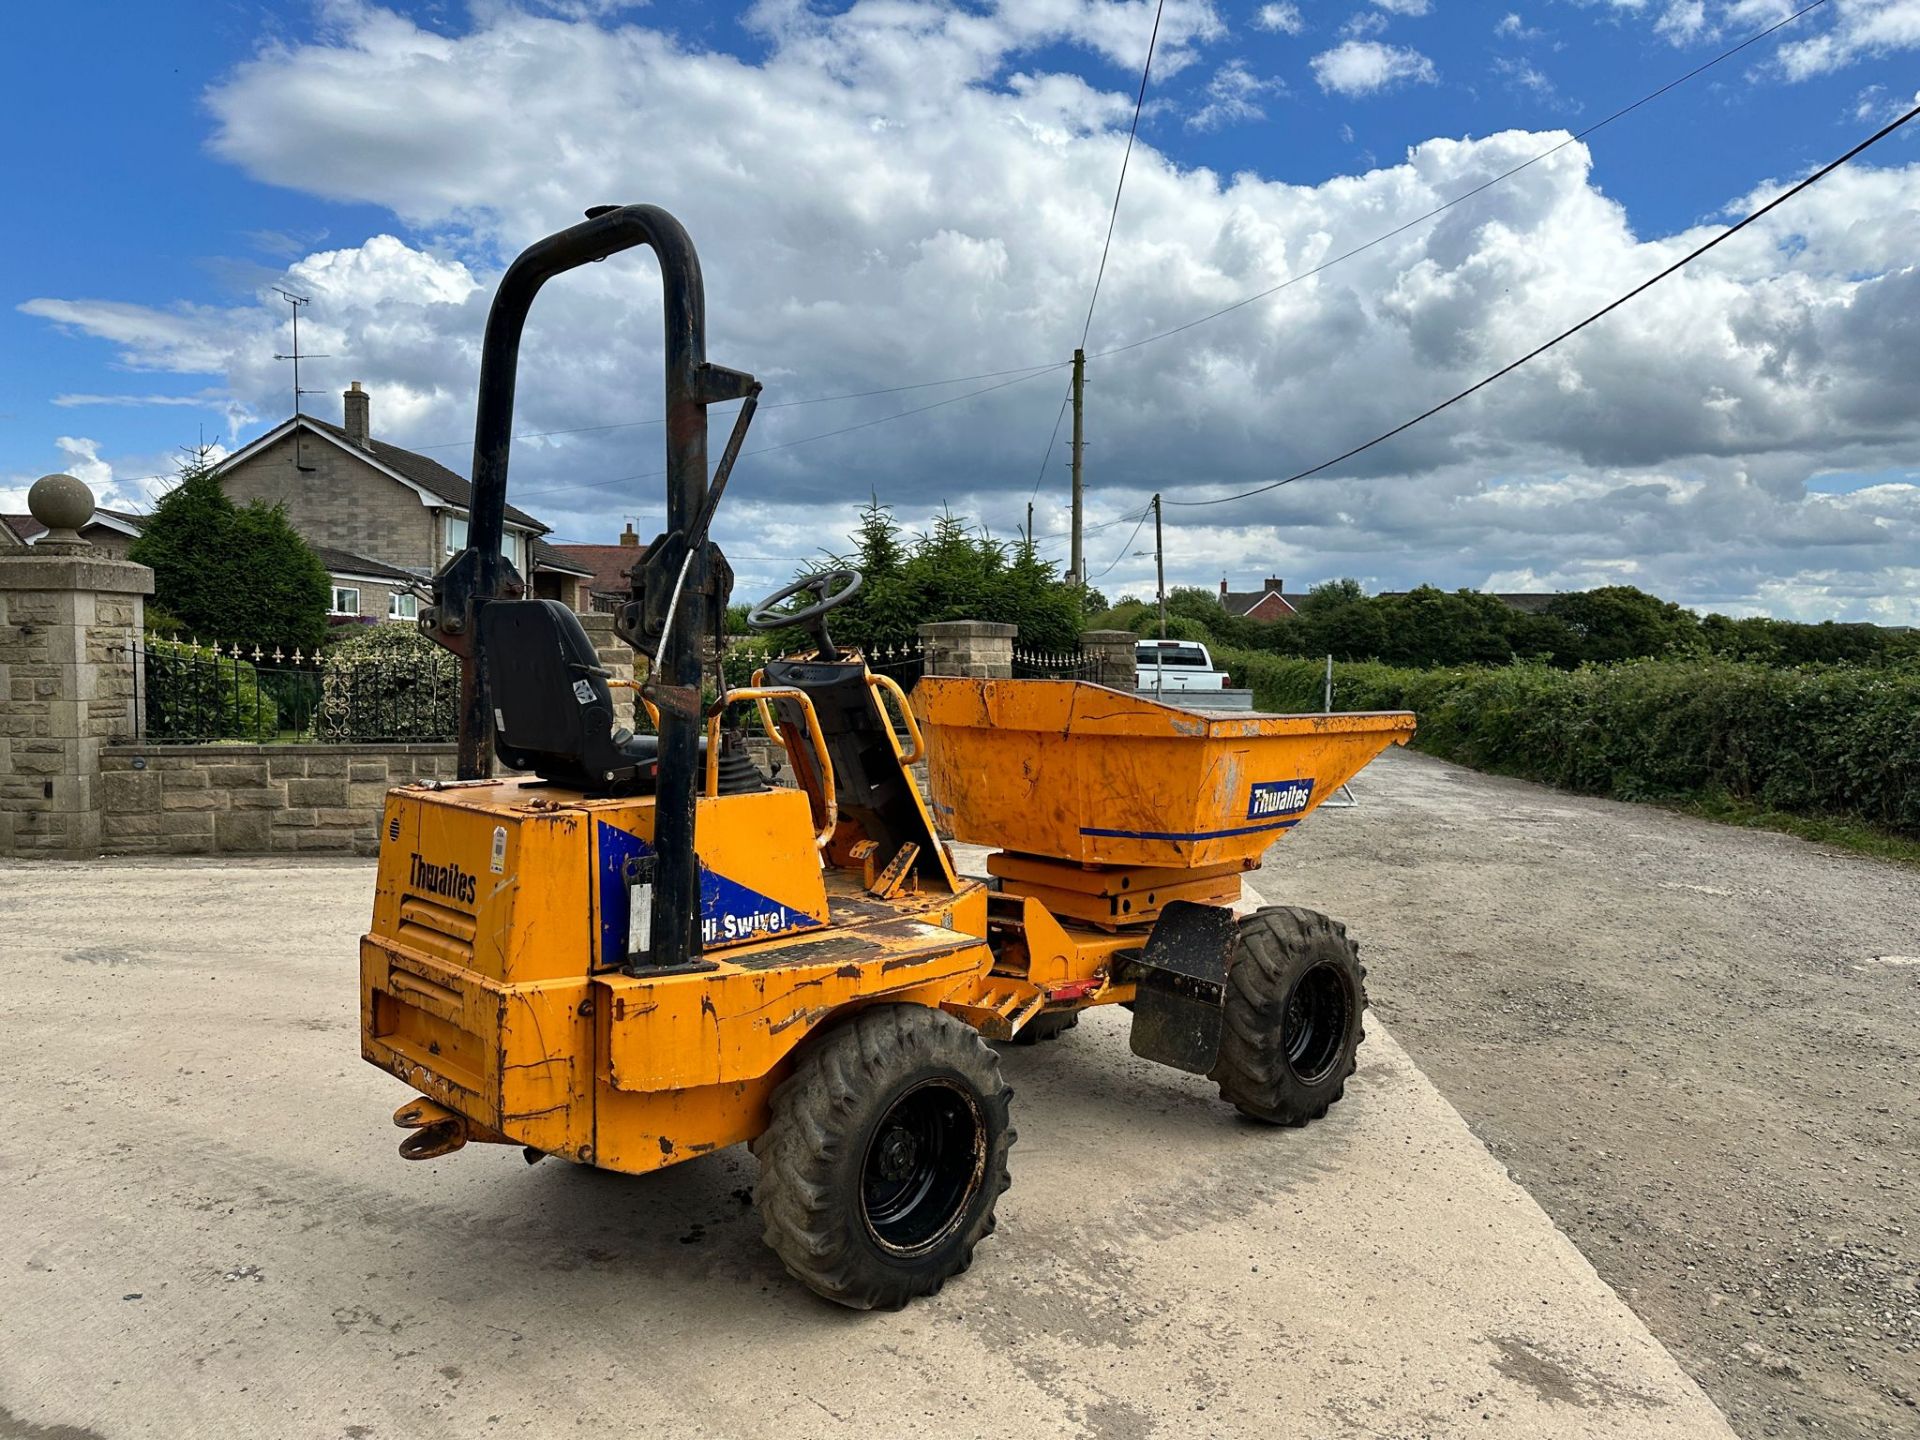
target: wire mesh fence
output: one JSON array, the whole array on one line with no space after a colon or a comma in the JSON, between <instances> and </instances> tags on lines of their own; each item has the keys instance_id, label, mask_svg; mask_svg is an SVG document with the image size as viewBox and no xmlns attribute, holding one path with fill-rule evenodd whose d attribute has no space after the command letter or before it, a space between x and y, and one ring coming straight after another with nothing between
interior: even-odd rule
<instances>
[{"instance_id":1,"label":"wire mesh fence","mask_svg":"<svg viewBox=\"0 0 1920 1440\"><path fill-rule=\"evenodd\" d=\"M315 650L144 637L131 644L138 738L160 742L338 743L431 742L452 740L457 730L458 661L446 652L341 656Z\"/></svg>"}]
</instances>

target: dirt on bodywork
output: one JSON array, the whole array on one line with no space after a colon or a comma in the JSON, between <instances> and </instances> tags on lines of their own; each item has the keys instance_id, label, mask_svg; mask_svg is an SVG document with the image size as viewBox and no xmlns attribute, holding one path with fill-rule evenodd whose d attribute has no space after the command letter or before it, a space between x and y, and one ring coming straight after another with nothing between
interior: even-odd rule
<instances>
[{"instance_id":1,"label":"dirt on bodywork","mask_svg":"<svg viewBox=\"0 0 1920 1440\"><path fill-rule=\"evenodd\" d=\"M1920 868L1844 855L1789 837L1716 825L1653 808L1576 798L1411 755L1387 754L1359 780L1359 808L1322 813L1269 855L1257 883L1270 900L1314 906L1347 921L1361 942L1375 1009L1473 1128L1748 1437L1920 1435Z\"/></svg>"}]
</instances>

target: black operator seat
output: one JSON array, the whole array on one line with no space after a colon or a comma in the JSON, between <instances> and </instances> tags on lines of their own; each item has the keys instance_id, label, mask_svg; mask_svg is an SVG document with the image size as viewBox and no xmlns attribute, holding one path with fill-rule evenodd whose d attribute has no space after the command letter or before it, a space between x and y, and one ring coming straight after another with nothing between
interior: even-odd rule
<instances>
[{"instance_id":1,"label":"black operator seat","mask_svg":"<svg viewBox=\"0 0 1920 1440\"><path fill-rule=\"evenodd\" d=\"M496 752L503 765L567 787L598 794L651 792L656 776L659 737L620 726L607 674L578 616L566 604L548 598L489 602L480 613L488 693L494 711Z\"/></svg>"}]
</instances>

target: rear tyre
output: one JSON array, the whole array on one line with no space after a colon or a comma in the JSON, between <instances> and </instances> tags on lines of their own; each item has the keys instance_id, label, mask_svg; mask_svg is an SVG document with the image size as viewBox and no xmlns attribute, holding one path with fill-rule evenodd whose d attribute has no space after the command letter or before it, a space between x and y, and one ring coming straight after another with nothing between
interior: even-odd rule
<instances>
[{"instance_id":1,"label":"rear tyre","mask_svg":"<svg viewBox=\"0 0 1920 1440\"><path fill-rule=\"evenodd\" d=\"M1010 1122L1011 1091L1001 1076L998 1058L972 1028L938 1010L918 1005L887 1005L866 1010L810 1041L792 1075L773 1093L771 1124L751 1146L761 1169L756 1194L767 1242L791 1274L823 1297L854 1309L899 1309L915 1297L936 1293L948 1278L968 1268L975 1245L993 1230L995 1204L1008 1185L1007 1154L1016 1136Z\"/></svg>"},{"instance_id":2,"label":"rear tyre","mask_svg":"<svg viewBox=\"0 0 1920 1440\"><path fill-rule=\"evenodd\" d=\"M1053 1040L1079 1024L1081 1013L1075 1009L1040 1014L1032 1019L1013 1036L1013 1044L1032 1046Z\"/></svg>"},{"instance_id":3,"label":"rear tyre","mask_svg":"<svg viewBox=\"0 0 1920 1440\"><path fill-rule=\"evenodd\" d=\"M1241 920L1227 974L1223 1040L1212 1074L1224 1098L1247 1116L1267 1123L1300 1126L1320 1117L1343 1095L1345 1081L1355 1070L1355 1053L1364 1036L1364 970L1344 925L1319 913L1295 907L1268 907Z\"/></svg>"}]
</instances>

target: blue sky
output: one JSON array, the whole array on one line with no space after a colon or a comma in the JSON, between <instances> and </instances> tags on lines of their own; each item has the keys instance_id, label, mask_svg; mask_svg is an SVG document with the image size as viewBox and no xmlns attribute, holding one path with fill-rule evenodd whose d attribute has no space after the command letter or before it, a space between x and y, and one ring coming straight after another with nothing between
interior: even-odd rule
<instances>
[{"instance_id":1,"label":"blue sky","mask_svg":"<svg viewBox=\"0 0 1920 1440\"><path fill-rule=\"evenodd\" d=\"M8 8L0 76L17 135L10 223L0 233L0 493L54 468L80 469L122 504L184 443L244 443L287 409L270 286L308 283L316 256L350 257L362 314L322 287L308 344L351 352L308 371L325 416L350 374L376 386L376 431L421 446L467 433L468 349L502 257L587 202L646 198L705 218L716 358L773 376L769 393L807 396L1049 358L1074 344L1150 7L1079 0L996 6L679 5L198 3ZM1095 428L1105 521L1131 512L1151 487L1204 495L1416 410L1521 339L1551 333L1588 291L1647 270L1663 244L1836 154L1915 92L1920 5L1911 0L1834 0L1785 32L1594 137L1591 170L1507 188L1517 246L1444 231L1355 272L1344 300L1214 326L1207 344L1094 383L1153 434ZM1405 207L1493 164L1485 137L1525 130L1501 155L1539 150L1780 17L1777 0L1536 0L1511 6L1450 0L1176 4L1170 10L1093 344L1182 320L1302 264L1317 228L1344 243L1399 222ZM1634 431L1633 355L1565 386L1622 388L1581 435L1489 404L1466 427L1315 493L1311 509L1240 510L1190 534L1177 574L1202 582L1217 568L1359 573L1381 582L1572 584L1619 577L1726 607L1865 615L1919 561L1910 432L1878 417L1793 426L1764 415L1726 435L1611 451L1600 434ZM1048 380L771 461L745 551L783 557L845 525L848 487L883 492L910 519L951 503L1004 532L1021 512L1058 399ZM1738 353L1798 302L1805 320L1913 267L1911 224L1872 244L1806 239L1792 225L1721 278L1759 309L1720 349ZM537 509L567 538L602 539L657 499L563 485L582 464L607 477L653 468L644 433L522 451L515 483L547 488ZM741 193L715 200L714 172L646 149L727 147L728 92L706 86L669 114L660 84L580 83L574 65L738 75L742 126L776 115L797 153L820 146L836 186L782 187L780 133L741 142ZM1609 515L1652 481L1698 524L1768 530L1760 548L1634 553ZM526 425L634 419L649 403L598 383L529 397ZM1899 137L1872 158L1887 184L1846 201L1907 214L1915 146ZM1379 395L1332 378L1321 400L1301 387L1330 364L1320 326L1351 356L1377 353ZM868 402L769 419L763 442L889 413ZM496 123L458 123L460 76L502 89ZM963 280L931 318L900 255ZM927 217L889 231L872 198L932 191ZM554 49L551 63L513 71L496 41L513 33ZM1729 371L1687 403L1760 407ZM1739 370L1788 413L1777 353ZM824 212L840 253L816 258L791 238ZM863 329L925 334L926 349L867 347ZM854 253L868 242L901 276L877 288ZM1072 178L1071 223L1032 221ZM1470 141L1420 169L1408 151L1434 141ZM961 156L945 124L983 131L976 154ZM1702 294L1673 323L1719 326ZM579 341L555 330L553 356L577 363ZM1834 498L1865 494L1873 513L1833 512ZM1794 371L1811 396L1846 379ZM1818 191L1806 219L1846 220ZM1473 338L1449 347L1422 332L1434 324ZM425 83L418 126L399 90ZM1682 518L1634 515L1650 537ZM544 143L562 182L542 193ZM391 336L424 328L400 363Z\"/></svg>"}]
</instances>

